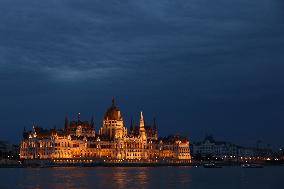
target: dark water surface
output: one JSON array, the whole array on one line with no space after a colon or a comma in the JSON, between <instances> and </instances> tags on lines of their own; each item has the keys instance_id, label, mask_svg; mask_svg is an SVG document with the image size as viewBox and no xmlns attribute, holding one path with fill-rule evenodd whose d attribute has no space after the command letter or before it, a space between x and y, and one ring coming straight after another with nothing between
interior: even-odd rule
<instances>
[{"instance_id":1,"label":"dark water surface","mask_svg":"<svg viewBox=\"0 0 284 189\"><path fill-rule=\"evenodd\" d=\"M117 168L98 167L88 168L31 168L27 169L15 168L4 168L0 169L0 176L1 180L0 187L2 189L23 188L32 189L50 188L59 189L76 189L99 188L185 188L202 189L206 188L219 189L272 189L283 188L284 167L266 167L262 169L245 169L237 167L225 167L221 169L211 169L187 167L151 167L129 168L125 167Z\"/></svg>"}]
</instances>

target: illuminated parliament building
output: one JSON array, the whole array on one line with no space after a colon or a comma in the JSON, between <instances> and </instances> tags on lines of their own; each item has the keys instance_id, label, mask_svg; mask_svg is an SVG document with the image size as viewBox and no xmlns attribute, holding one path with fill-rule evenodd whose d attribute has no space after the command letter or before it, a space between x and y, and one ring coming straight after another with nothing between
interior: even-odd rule
<instances>
[{"instance_id":1,"label":"illuminated parliament building","mask_svg":"<svg viewBox=\"0 0 284 189\"><path fill-rule=\"evenodd\" d=\"M157 161L161 159L174 160L184 160L191 161L189 139L179 136L158 137L158 131L155 118L151 126L145 125L144 117L142 111L140 114L140 121L138 126L133 126L132 119L129 128L126 128L121 111L116 105L113 98L111 107L105 113L101 128L96 132L93 117L90 122L86 121L81 121L79 113L77 118L69 122L68 115L65 119L65 125L63 129L45 129L35 126L29 132L24 129L23 136L20 147L20 158L23 160L36 160L47 159L55 161L75 161L79 160L94 161L99 159L121 161Z\"/></svg>"}]
</instances>

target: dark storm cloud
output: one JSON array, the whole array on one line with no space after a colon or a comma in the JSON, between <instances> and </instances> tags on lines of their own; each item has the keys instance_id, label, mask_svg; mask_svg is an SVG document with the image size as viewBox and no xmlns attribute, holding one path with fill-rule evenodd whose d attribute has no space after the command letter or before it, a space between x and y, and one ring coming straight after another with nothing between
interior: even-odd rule
<instances>
[{"instance_id":1,"label":"dark storm cloud","mask_svg":"<svg viewBox=\"0 0 284 189\"><path fill-rule=\"evenodd\" d=\"M265 135L267 126L277 130L283 122L283 91L284 80L282 72L284 59L283 54L284 37L283 4L282 0L235 0L231 1L221 0L216 1L204 0L158 0L130 1L110 0L106 1L92 0L25 0L0 0L0 73L1 101L2 123L12 127L1 129L2 137L12 136L33 121L38 121L48 126L61 123L62 117L68 112L83 111L87 114L96 113L99 122L111 96L117 96L127 119L133 114L144 108L147 116L158 115L162 135L179 131L196 139L207 133L212 133L221 138L230 139L239 142L252 142L259 138L276 143L283 143L280 136L272 138L278 133L271 132ZM16 113L18 119L11 123L10 121ZM250 133L251 137L244 136L243 131ZM170 116L171 120L164 120Z\"/></svg>"}]
</instances>

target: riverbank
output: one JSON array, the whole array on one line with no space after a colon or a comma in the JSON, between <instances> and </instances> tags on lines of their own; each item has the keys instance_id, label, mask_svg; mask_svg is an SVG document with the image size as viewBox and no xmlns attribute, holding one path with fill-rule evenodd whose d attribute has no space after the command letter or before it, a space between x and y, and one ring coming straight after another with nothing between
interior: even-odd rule
<instances>
[{"instance_id":1,"label":"riverbank","mask_svg":"<svg viewBox=\"0 0 284 189\"><path fill-rule=\"evenodd\" d=\"M133 161L103 160L99 160L95 161L87 160L63 160L38 160L20 161L12 160L10 161L6 161L6 163L1 162L0 168L40 168L63 167L154 167L177 166L185 166L198 167L211 162L207 161L164 161L164 160L152 162L148 161ZM264 161L260 162L257 162L248 162L251 163L255 163L260 164L263 166L284 166L284 161ZM246 162L238 162L220 161L218 162L213 162L217 165L222 167L229 166L240 166Z\"/></svg>"}]
</instances>

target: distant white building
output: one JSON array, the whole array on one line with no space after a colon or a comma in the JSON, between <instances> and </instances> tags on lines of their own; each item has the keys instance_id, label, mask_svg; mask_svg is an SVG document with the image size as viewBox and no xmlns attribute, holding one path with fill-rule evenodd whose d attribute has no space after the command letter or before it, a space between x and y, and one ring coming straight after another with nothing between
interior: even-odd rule
<instances>
[{"instance_id":1,"label":"distant white building","mask_svg":"<svg viewBox=\"0 0 284 189\"><path fill-rule=\"evenodd\" d=\"M238 156L241 157L253 157L257 155L256 151L257 150L253 148L239 147L238 150Z\"/></svg>"},{"instance_id":2,"label":"distant white building","mask_svg":"<svg viewBox=\"0 0 284 189\"><path fill-rule=\"evenodd\" d=\"M13 158L17 156L18 156L19 152L19 146L17 145L12 144L7 141L0 141L0 159L4 159Z\"/></svg>"},{"instance_id":3,"label":"distant white building","mask_svg":"<svg viewBox=\"0 0 284 189\"><path fill-rule=\"evenodd\" d=\"M247 148L236 145L228 142L220 141L215 141L213 137L211 136L206 136L204 140L200 142L196 142L192 144L192 154L195 155L199 155L203 157L210 156L218 158L235 157L233 158L240 157L250 157L255 155L255 150L251 148Z\"/></svg>"}]
</instances>

